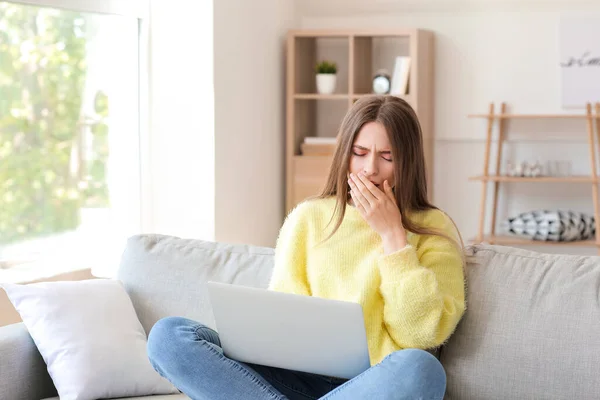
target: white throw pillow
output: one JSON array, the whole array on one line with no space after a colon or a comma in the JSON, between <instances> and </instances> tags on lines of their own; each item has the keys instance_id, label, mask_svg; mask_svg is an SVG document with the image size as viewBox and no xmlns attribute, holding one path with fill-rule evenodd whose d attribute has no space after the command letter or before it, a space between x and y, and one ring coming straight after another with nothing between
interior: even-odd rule
<instances>
[{"instance_id":1,"label":"white throw pillow","mask_svg":"<svg viewBox=\"0 0 600 400\"><path fill-rule=\"evenodd\" d=\"M178 393L177 389L153 369L147 355L147 337L134 309L130 299L121 282L116 280L94 279L82 281L37 283L28 285L12 284L2 284L10 300L17 310L44 360L61 400L78 400L126 397Z\"/></svg>"}]
</instances>

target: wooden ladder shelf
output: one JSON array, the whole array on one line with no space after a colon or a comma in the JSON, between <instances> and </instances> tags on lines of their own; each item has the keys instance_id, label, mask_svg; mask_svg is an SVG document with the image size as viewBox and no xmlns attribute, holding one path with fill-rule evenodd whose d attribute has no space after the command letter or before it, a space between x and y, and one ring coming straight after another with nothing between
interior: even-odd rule
<instances>
[{"instance_id":1,"label":"wooden ladder shelf","mask_svg":"<svg viewBox=\"0 0 600 400\"><path fill-rule=\"evenodd\" d=\"M594 123L595 121L597 139L600 146L600 103L596 103L593 108L591 103L586 104L586 114L507 114L506 109L506 103L501 103L500 113L495 113L495 105L491 102L488 114L474 114L467 117L472 118L487 118L487 132L485 148L483 175L471 177L471 181L482 181L481 191L480 214L478 232L474 242L507 245L551 245L574 246L596 246L600 255L600 207L598 195L598 187L599 181L596 164ZM591 184L595 223L596 236L594 240L564 242L529 240L516 237L496 235L496 225L498 214L498 199L500 182L543 182L586 183ZM517 177L515 176L501 175L501 168L503 144L506 139L506 126L505 121L509 119L548 119L546 118L563 119L585 119L587 129L591 172L590 176L564 176ZM494 171L490 174L490 158L493 130L496 119L498 123L498 142L495 167ZM488 183L493 184L491 230L490 234L485 234L486 213L488 198Z\"/></svg>"}]
</instances>

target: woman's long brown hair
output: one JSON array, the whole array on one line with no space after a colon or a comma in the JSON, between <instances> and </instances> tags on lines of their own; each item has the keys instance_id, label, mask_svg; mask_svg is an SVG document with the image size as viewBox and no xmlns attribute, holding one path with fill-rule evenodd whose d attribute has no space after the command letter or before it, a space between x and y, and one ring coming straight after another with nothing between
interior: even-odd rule
<instances>
[{"instance_id":1,"label":"woman's long brown hair","mask_svg":"<svg viewBox=\"0 0 600 400\"><path fill-rule=\"evenodd\" d=\"M403 226L407 231L422 235L436 235L443 236L462 248L462 239L456 228L460 242L444 233L420 226L407 217L411 213L439 209L428 201L427 174L423 146L422 130L416 113L406 101L396 96L385 95L364 97L355 102L344 118L339 129L337 143L326 185L318 198L336 197L336 204L332 218L336 217L333 229L326 240L334 234L342 223L349 197L347 178L354 141L363 126L369 122L379 122L385 127L391 146L391 154L394 161L394 180L393 184L396 201L400 211Z\"/></svg>"}]
</instances>

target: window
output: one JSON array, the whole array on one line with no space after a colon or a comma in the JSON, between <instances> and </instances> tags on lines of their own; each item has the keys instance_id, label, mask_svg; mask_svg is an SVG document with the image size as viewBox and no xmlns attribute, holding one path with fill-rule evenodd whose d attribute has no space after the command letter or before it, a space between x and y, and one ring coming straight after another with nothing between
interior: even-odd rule
<instances>
[{"instance_id":1,"label":"window","mask_svg":"<svg viewBox=\"0 0 600 400\"><path fill-rule=\"evenodd\" d=\"M79 269L100 267L104 263L116 263L126 238L140 230L140 89L140 21L137 16L109 14L104 10L87 10L74 6L85 1L40 1L44 6L0 1L0 282L27 281ZM106 9L111 2L101 2Z\"/></svg>"}]
</instances>

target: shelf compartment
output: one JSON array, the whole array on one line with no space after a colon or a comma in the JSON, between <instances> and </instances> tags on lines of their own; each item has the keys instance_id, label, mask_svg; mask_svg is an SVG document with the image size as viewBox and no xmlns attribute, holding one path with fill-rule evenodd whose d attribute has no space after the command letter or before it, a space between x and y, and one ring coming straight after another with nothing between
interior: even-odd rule
<instances>
[{"instance_id":1,"label":"shelf compartment","mask_svg":"<svg viewBox=\"0 0 600 400\"><path fill-rule=\"evenodd\" d=\"M306 36L294 38L294 50L293 54L294 58L294 71L290 73L294 76L293 89L293 94L316 94L316 76L315 67L318 62L325 60L337 63L337 74L335 92L334 94L344 94L349 92L348 82L349 66L350 36L340 35L342 36L318 37Z\"/></svg>"},{"instance_id":2,"label":"shelf compartment","mask_svg":"<svg viewBox=\"0 0 600 400\"><path fill-rule=\"evenodd\" d=\"M406 36L383 36L364 36L355 36L352 43L353 49L353 60L351 60L354 68L353 89L353 94L363 94L367 95L372 94L372 80L378 70L386 70L392 80L395 61L397 56L410 56L410 38ZM413 64L410 69L414 69Z\"/></svg>"},{"instance_id":3,"label":"shelf compartment","mask_svg":"<svg viewBox=\"0 0 600 400\"><path fill-rule=\"evenodd\" d=\"M541 246L553 245L554 246L600 246L593 240L576 241L566 242L544 241L532 240L515 237L508 235L488 235L484 237L482 242L491 244L504 245L518 245ZM477 242L477 240L475 239L472 241Z\"/></svg>"},{"instance_id":4,"label":"shelf compartment","mask_svg":"<svg viewBox=\"0 0 600 400\"><path fill-rule=\"evenodd\" d=\"M294 111L295 119L292 133L293 140L293 153L289 155L299 155L301 152L301 145L306 137L335 137L339 131L340 124L348 110L348 102L344 101L338 101L337 96L334 101L320 97L314 99L306 97L301 100L294 101Z\"/></svg>"},{"instance_id":5,"label":"shelf compartment","mask_svg":"<svg viewBox=\"0 0 600 400\"><path fill-rule=\"evenodd\" d=\"M553 176L527 177L499 176L491 175L489 176L476 176L468 178L472 181L493 182L525 182L554 183L552 182L561 183L597 183L599 179L595 179L591 176L567 176L563 177Z\"/></svg>"}]
</instances>

